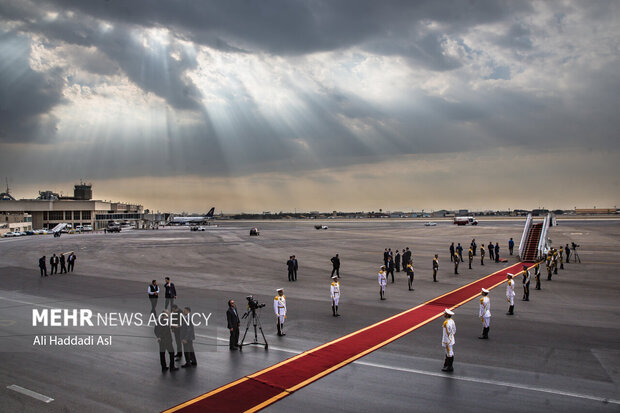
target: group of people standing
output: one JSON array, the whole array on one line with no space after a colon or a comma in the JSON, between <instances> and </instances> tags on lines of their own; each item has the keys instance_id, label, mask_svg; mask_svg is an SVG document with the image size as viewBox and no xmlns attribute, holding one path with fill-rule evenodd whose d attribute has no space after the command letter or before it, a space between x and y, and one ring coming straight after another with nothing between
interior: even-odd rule
<instances>
[{"instance_id":1,"label":"group of people standing","mask_svg":"<svg viewBox=\"0 0 620 413\"><path fill-rule=\"evenodd\" d=\"M50 268L50 274L48 275L58 274L58 268L60 264L60 274L71 272L73 272L76 259L76 256L74 252L69 252L67 253L61 253L59 257L55 253L49 258ZM39 265L41 277L48 276L47 267L47 259L45 255L39 258Z\"/></svg>"},{"instance_id":2,"label":"group of people standing","mask_svg":"<svg viewBox=\"0 0 620 413\"><path fill-rule=\"evenodd\" d=\"M157 339L159 345L160 361L162 372L179 370L175 365L175 361L180 362L184 355L185 363L180 367L184 368L197 366L197 362L194 350L193 342L195 338L194 325L188 320L191 320L191 308L186 306L182 310L174 301L177 297L176 286L171 282L169 277L165 277L165 299L164 310L159 314L158 321L154 328L154 333ZM151 306L151 313L156 314L156 308L160 291L160 288L156 280L152 280L147 289L148 296ZM166 363L166 353L169 353L169 364ZM173 336L176 347L176 352L175 354L173 343Z\"/></svg>"},{"instance_id":3,"label":"group of people standing","mask_svg":"<svg viewBox=\"0 0 620 413\"><path fill-rule=\"evenodd\" d=\"M522 275L522 282L523 294L522 301L530 301L530 290L531 274L530 272L533 268L536 285L535 290L541 290L541 278L540 265L542 261L538 261L530 268L524 264L521 272L517 274L507 273L506 298L509 305L506 315L510 316L514 315L516 288L515 278ZM455 312L445 308L444 313L445 320L442 326L442 345L445 351L445 359L442 371L453 371L454 350L456 327L453 317ZM564 255L566 252L566 262L568 263L570 259L570 249L567 245L558 249L550 248L544 260L548 273L548 280L552 280L552 274L557 274L558 267L563 270ZM488 339L489 335L491 316L491 304L489 296L489 290L482 288L479 303L479 315L482 325L482 334L478 337L481 339ZM514 248L514 243L510 243Z\"/></svg>"},{"instance_id":4,"label":"group of people standing","mask_svg":"<svg viewBox=\"0 0 620 413\"><path fill-rule=\"evenodd\" d=\"M493 261L500 262L500 247L498 241L494 245L491 241L486 248L484 244L480 245L479 249L480 255L480 265L485 265L484 261L488 251L489 258ZM450 254L450 261L454 263L454 273L459 275L458 268L460 263L464 262L464 249L459 242L455 247L454 242L452 242L449 248ZM471 240L468 252L468 259L469 269L472 269L472 264L475 256L477 256L478 246L474 238ZM511 237L508 246L509 244L509 251L510 255L513 255L514 246L514 242Z\"/></svg>"}]
</instances>

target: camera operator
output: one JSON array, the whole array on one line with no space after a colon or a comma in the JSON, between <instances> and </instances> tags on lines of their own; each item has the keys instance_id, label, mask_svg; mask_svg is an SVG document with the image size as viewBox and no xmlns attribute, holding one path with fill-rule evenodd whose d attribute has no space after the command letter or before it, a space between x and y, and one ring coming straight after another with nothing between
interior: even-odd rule
<instances>
[{"instance_id":1,"label":"camera operator","mask_svg":"<svg viewBox=\"0 0 620 413\"><path fill-rule=\"evenodd\" d=\"M230 331L229 350L235 350L239 348L238 342L239 340L239 336L240 320L235 303L232 299L228 301L227 320L228 324L228 328Z\"/></svg>"},{"instance_id":2,"label":"camera operator","mask_svg":"<svg viewBox=\"0 0 620 413\"><path fill-rule=\"evenodd\" d=\"M578 263L577 262L581 263L580 257L579 256L577 250L580 246L581 245L574 243L576 242L572 242L572 250L574 257L574 263Z\"/></svg>"}]
</instances>

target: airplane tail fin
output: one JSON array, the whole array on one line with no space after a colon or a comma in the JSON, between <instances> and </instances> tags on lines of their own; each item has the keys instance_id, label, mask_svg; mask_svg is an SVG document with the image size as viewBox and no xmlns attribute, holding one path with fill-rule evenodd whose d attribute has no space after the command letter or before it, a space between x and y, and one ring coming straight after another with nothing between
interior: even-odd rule
<instances>
[{"instance_id":1,"label":"airplane tail fin","mask_svg":"<svg viewBox=\"0 0 620 413\"><path fill-rule=\"evenodd\" d=\"M207 217L213 217L214 215L214 207L212 207L208 212L206 216Z\"/></svg>"}]
</instances>

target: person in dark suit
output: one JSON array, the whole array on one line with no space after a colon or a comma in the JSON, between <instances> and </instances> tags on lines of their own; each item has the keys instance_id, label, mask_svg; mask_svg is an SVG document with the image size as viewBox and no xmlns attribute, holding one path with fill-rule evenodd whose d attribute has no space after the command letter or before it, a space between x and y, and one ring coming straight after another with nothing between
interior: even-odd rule
<instances>
[{"instance_id":1,"label":"person in dark suit","mask_svg":"<svg viewBox=\"0 0 620 413\"><path fill-rule=\"evenodd\" d=\"M388 264L386 268L387 273L386 276L386 280L390 275L391 273L391 282L394 283L394 263L391 256L389 256L388 259Z\"/></svg>"},{"instance_id":2,"label":"person in dark suit","mask_svg":"<svg viewBox=\"0 0 620 413\"><path fill-rule=\"evenodd\" d=\"M451 262L452 262L455 255L455 247L453 242L452 242L449 248L450 252L450 258Z\"/></svg>"},{"instance_id":3,"label":"person in dark suit","mask_svg":"<svg viewBox=\"0 0 620 413\"><path fill-rule=\"evenodd\" d=\"M171 330L175 340L176 349L175 360L179 361L182 357L182 344L180 327L180 323L182 311L180 309L175 303L171 307L171 323L170 321Z\"/></svg>"},{"instance_id":4,"label":"person in dark suit","mask_svg":"<svg viewBox=\"0 0 620 413\"><path fill-rule=\"evenodd\" d=\"M73 272L76 259L76 254L75 256L74 252L71 252L68 258L68 270L69 272Z\"/></svg>"},{"instance_id":5,"label":"person in dark suit","mask_svg":"<svg viewBox=\"0 0 620 413\"><path fill-rule=\"evenodd\" d=\"M156 314L156 307L158 299L158 295L160 291L160 289L158 285L156 280L152 280L152 283L148 286L147 290L149 299L151 304L151 312L152 314Z\"/></svg>"},{"instance_id":6,"label":"person in dark suit","mask_svg":"<svg viewBox=\"0 0 620 413\"><path fill-rule=\"evenodd\" d=\"M387 263L389 255L389 254L387 247L384 251L383 256L384 264L386 267L387 269Z\"/></svg>"},{"instance_id":7,"label":"person in dark suit","mask_svg":"<svg viewBox=\"0 0 620 413\"><path fill-rule=\"evenodd\" d=\"M287 265L288 273L288 281L294 281L293 277L294 273L294 267L293 256L290 256L289 259L286 264Z\"/></svg>"},{"instance_id":8,"label":"person in dark suit","mask_svg":"<svg viewBox=\"0 0 620 413\"><path fill-rule=\"evenodd\" d=\"M403 270L407 264L408 263L411 261L412 257L412 253L409 248L410 247L407 247L403 250L402 259Z\"/></svg>"},{"instance_id":9,"label":"person in dark suit","mask_svg":"<svg viewBox=\"0 0 620 413\"><path fill-rule=\"evenodd\" d=\"M400 272L401 260L401 255L399 252L399 250L396 250L395 255L395 260L394 258L396 272Z\"/></svg>"},{"instance_id":10,"label":"person in dark suit","mask_svg":"<svg viewBox=\"0 0 620 413\"><path fill-rule=\"evenodd\" d=\"M67 273L66 262L66 258L64 254L65 253L61 253L60 258L60 263L61 269L60 273L63 274L63 273Z\"/></svg>"},{"instance_id":11,"label":"person in dark suit","mask_svg":"<svg viewBox=\"0 0 620 413\"><path fill-rule=\"evenodd\" d=\"M41 277L46 276L46 277L48 276L47 272L46 263L46 256L42 256L39 260L39 267L40 269Z\"/></svg>"},{"instance_id":12,"label":"person in dark suit","mask_svg":"<svg viewBox=\"0 0 620 413\"><path fill-rule=\"evenodd\" d=\"M495 262L499 262L499 252L500 250L499 243L496 243L495 248Z\"/></svg>"},{"instance_id":13,"label":"person in dark suit","mask_svg":"<svg viewBox=\"0 0 620 413\"><path fill-rule=\"evenodd\" d=\"M188 307L184 307L183 314L186 319L181 321L181 336L185 358L185 363L181 366L182 368L193 367L197 367L197 362L194 350L193 343L195 339L194 327L191 321L191 309Z\"/></svg>"},{"instance_id":14,"label":"person in dark suit","mask_svg":"<svg viewBox=\"0 0 620 413\"><path fill-rule=\"evenodd\" d=\"M154 328L155 335L159 344L160 362L162 369L162 373L168 370L173 371L178 370L174 363L174 351L172 343L172 336L170 328L167 324L168 322L168 314L164 312L160 315L162 323L157 322ZM166 360L165 353L168 352L170 361L169 368L166 364Z\"/></svg>"},{"instance_id":15,"label":"person in dark suit","mask_svg":"<svg viewBox=\"0 0 620 413\"><path fill-rule=\"evenodd\" d=\"M171 310L177 295L176 290L174 283L170 282L170 278L169 277L165 277L165 304L164 309L167 309L170 304L170 306Z\"/></svg>"},{"instance_id":16,"label":"person in dark suit","mask_svg":"<svg viewBox=\"0 0 620 413\"><path fill-rule=\"evenodd\" d=\"M334 277L333 276L335 272L339 279L340 275L339 274L340 263L339 254L336 254L335 256L331 258L331 262L333 266L333 268L330 277Z\"/></svg>"},{"instance_id":17,"label":"person in dark suit","mask_svg":"<svg viewBox=\"0 0 620 413\"><path fill-rule=\"evenodd\" d=\"M56 274L58 273L58 269L59 259L56 255L55 252L52 257L50 259L51 270L50 274Z\"/></svg>"},{"instance_id":18,"label":"person in dark suit","mask_svg":"<svg viewBox=\"0 0 620 413\"><path fill-rule=\"evenodd\" d=\"M294 265L293 269L294 271L294 275L293 280L296 281L297 281L297 274L299 266L298 261L295 255L293 255L292 258Z\"/></svg>"},{"instance_id":19,"label":"person in dark suit","mask_svg":"<svg viewBox=\"0 0 620 413\"><path fill-rule=\"evenodd\" d=\"M494 255L494 247L491 241L488 245L489 257L489 259L494 261L495 260Z\"/></svg>"},{"instance_id":20,"label":"person in dark suit","mask_svg":"<svg viewBox=\"0 0 620 413\"><path fill-rule=\"evenodd\" d=\"M239 343L238 345L239 338L240 320L235 303L235 301L231 299L228 303L227 318L227 327L230 331L229 350L235 350L239 348Z\"/></svg>"},{"instance_id":21,"label":"person in dark suit","mask_svg":"<svg viewBox=\"0 0 620 413\"><path fill-rule=\"evenodd\" d=\"M476 238L472 239L471 245L474 257L475 256L476 256L477 245L475 239Z\"/></svg>"},{"instance_id":22,"label":"person in dark suit","mask_svg":"<svg viewBox=\"0 0 620 413\"><path fill-rule=\"evenodd\" d=\"M509 243L508 241L509 253L512 257L513 253L514 246L515 244L513 238L510 238Z\"/></svg>"}]
</instances>

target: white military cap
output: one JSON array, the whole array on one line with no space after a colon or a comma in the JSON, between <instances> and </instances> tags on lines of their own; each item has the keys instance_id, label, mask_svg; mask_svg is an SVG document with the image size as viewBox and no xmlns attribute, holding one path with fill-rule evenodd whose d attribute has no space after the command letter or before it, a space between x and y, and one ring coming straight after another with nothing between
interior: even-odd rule
<instances>
[{"instance_id":1,"label":"white military cap","mask_svg":"<svg viewBox=\"0 0 620 413\"><path fill-rule=\"evenodd\" d=\"M444 311L444 313L449 315L451 316L455 314L454 312L446 308Z\"/></svg>"},{"instance_id":2,"label":"white military cap","mask_svg":"<svg viewBox=\"0 0 620 413\"><path fill-rule=\"evenodd\" d=\"M484 288L481 289L482 293L488 294L489 292L490 291Z\"/></svg>"},{"instance_id":3,"label":"white military cap","mask_svg":"<svg viewBox=\"0 0 620 413\"><path fill-rule=\"evenodd\" d=\"M337 279L339 277L335 276L330 277L333 279Z\"/></svg>"},{"instance_id":4,"label":"white military cap","mask_svg":"<svg viewBox=\"0 0 620 413\"><path fill-rule=\"evenodd\" d=\"M283 288L278 288L276 291L276 292L283 291Z\"/></svg>"}]
</instances>

